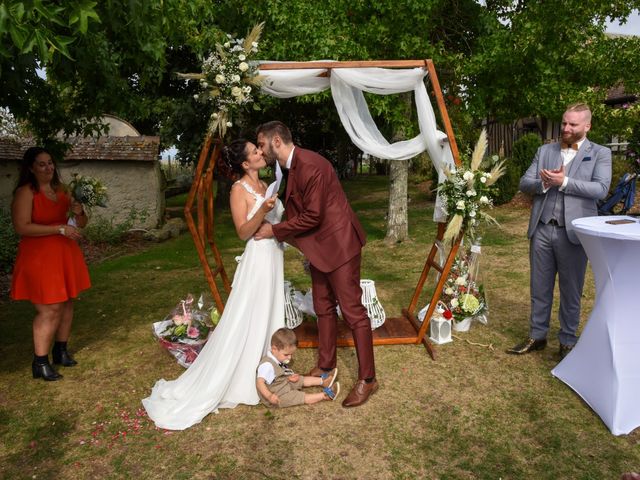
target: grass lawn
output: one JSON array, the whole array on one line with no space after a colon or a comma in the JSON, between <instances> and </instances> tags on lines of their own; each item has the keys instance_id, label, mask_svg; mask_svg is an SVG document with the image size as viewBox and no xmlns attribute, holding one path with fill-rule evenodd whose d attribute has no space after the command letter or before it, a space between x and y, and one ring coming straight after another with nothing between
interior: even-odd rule
<instances>
[{"instance_id":1,"label":"grass lawn","mask_svg":"<svg viewBox=\"0 0 640 480\"><path fill-rule=\"evenodd\" d=\"M113 258L91 266L92 287L77 303L71 348L80 364L63 370L64 380L51 383L30 379L32 305L0 300L2 333L0 340L0 477L10 479L98 478L245 479L425 479L617 479L623 471L640 469L640 430L627 436L613 437L599 418L572 390L549 374L557 362L557 318L553 319L549 348L520 358L503 352L527 334L529 300L527 224L529 209L521 206L504 206L493 210L502 228L492 227L484 233L481 266L490 306L489 325L474 324L468 333L460 333L453 343L438 347L438 361L432 361L422 345L375 347L376 365L381 388L371 401L359 408L343 409L338 402L280 410L243 406L207 416L203 422L182 433L159 430L147 418L140 402L159 378L173 379L183 371L151 337L151 323L164 317L186 293L208 289L189 234L131 255ZM370 237L364 252L362 277L375 279L378 294L388 315L396 315L408 304L434 234L431 203L416 185L410 187L410 241L399 245L384 245L387 178L362 176L344 185ZM235 238L228 211L217 215L217 233L227 269L233 269L233 257L242 251L242 242ZM341 382L347 391L356 379L355 350L341 347L337 356ZM303 272L298 252L289 249L286 254L285 276L304 289L311 281ZM314 365L315 350L300 349L292 366L302 373ZM587 318L593 304L593 278L589 272L583 302L583 320Z\"/></svg>"}]
</instances>

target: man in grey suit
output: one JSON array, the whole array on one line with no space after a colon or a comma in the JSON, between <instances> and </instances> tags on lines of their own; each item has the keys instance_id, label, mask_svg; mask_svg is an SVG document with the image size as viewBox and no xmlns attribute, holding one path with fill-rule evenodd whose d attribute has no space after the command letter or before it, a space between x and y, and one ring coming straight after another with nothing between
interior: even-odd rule
<instances>
[{"instance_id":1,"label":"man in grey suit","mask_svg":"<svg viewBox=\"0 0 640 480\"><path fill-rule=\"evenodd\" d=\"M562 118L562 143L547 144L539 148L531 165L520 180L519 190L534 196L528 232L530 243L530 277L531 309L529 338L506 351L512 354L523 354L546 348L556 275L558 276L560 295L559 315L560 327L559 337L561 358L565 357L575 345L580 316L580 306L587 261L587 257L573 229L572 221L577 218L597 215L597 201L607 195L611 178L611 150L590 141L585 137L591 126L591 111L585 103L569 105Z\"/></svg>"}]
</instances>

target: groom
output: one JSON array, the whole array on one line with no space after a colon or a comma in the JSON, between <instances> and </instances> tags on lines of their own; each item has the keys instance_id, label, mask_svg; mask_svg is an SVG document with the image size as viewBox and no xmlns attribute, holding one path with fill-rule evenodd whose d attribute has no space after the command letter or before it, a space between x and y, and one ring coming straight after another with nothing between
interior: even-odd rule
<instances>
[{"instance_id":1,"label":"groom","mask_svg":"<svg viewBox=\"0 0 640 480\"><path fill-rule=\"evenodd\" d=\"M344 319L352 331L359 364L358 381L343 402L344 408L362 405L378 388L375 372L371 326L365 307L361 304L360 272L361 250L365 243L365 233L349 204L331 163L319 154L293 145L290 131L282 122L273 121L261 125L257 130L257 143L269 165L273 165L277 160L281 167L289 170L285 196L285 209L287 220L275 225L264 223L255 234L256 240L274 237L279 241L285 241L299 248L310 262L314 309L318 319L319 348L318 365L308 375L319 376L336 368L337 313L336 301L340 306Z\"/></svg>"}]
</instances>

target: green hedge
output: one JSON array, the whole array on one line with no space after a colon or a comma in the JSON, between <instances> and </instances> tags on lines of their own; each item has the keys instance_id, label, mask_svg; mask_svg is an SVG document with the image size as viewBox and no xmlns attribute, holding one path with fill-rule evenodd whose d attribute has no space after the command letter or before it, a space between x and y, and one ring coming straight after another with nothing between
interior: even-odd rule
<instances>
[{"instance_id":1,"label":"green hedge","mask_svg":"<svg viewBox=\"0 0 640 480\"><path fill-rule=\"evenodd\" d=\"M4 273L8 273L12 270L17 252L19 238L13 227L10 213L4 209L0 209L0 272Z\"/></svg>"},{"instance_id":2,"label":"green hedge","mask_svg":"<svg viewBox=\"0 0 640 480\"><path fill-rule=\"evenodd\" d=\"M498 192L494 198L496 204L508 203L518 191L519 181L522 176L531 164L537 150L542 144L540 136L534 133L528 133L515 141L513 145L511 158L507 159L506 164L506 171L502 178L497 182Z\"/></svg>"}]
</instances>

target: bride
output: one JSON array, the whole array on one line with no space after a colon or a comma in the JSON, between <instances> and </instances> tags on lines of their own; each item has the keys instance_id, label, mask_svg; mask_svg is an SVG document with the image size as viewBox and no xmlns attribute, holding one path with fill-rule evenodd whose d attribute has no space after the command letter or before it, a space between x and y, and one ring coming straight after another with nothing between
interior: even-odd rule
<instances>
[{"instance_id":1,"label":"bride","mask_svg":"<svg viewBox=\"0 0 640 480\"><path fill-rule=\"evenodd\" d=\"M272 333L284 325L283 252L281 244L274 239L256 240L251 238L262 222L278 223L283 213L283 205L275 196L265 200L266 184L259 179L258 171L266 166L262 151L249 141L239 138L223 149L223 160L240 179L232 186L230 198L232 217L238 236L247 243L234 277L232 290L219 323L195 361L180 377L173 381L159 380L154 386L150 396L141 401L148 414L158 427L173 430L183 430L201 421L207 414L220 408L233 408L239 404L255 405L260 402L255 385L256 369L261 357L266 354Z\"/></svg>"}]
</instances>

